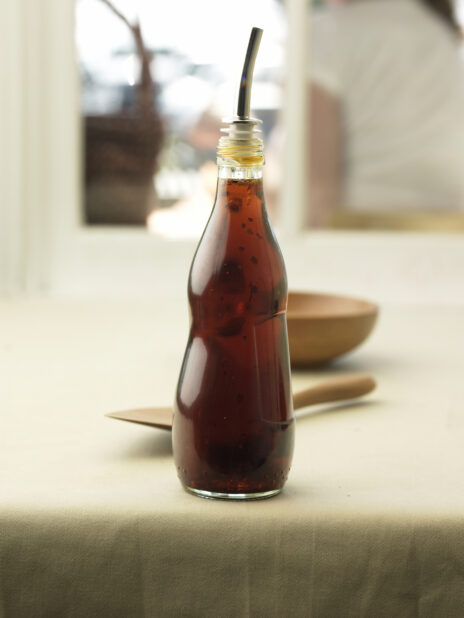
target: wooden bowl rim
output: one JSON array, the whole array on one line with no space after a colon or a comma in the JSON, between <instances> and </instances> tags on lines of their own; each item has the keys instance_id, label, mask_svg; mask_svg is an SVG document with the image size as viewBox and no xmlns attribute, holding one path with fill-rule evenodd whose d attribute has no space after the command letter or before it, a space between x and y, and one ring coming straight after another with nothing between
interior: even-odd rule
<instances>
[{"instance_id":1,"label":"wooden bowl rim","mask_svg":"<svg viewBox=\"0 0 464 618\"><path fill-rule=\"evenodd\" d=\"M329 320L370 316L375 317L378 313L379 309L378 305L366 299L342 295L313 292L292 291L289 291L289 296L297 296L316 297L334 300L339 300L360 303L365 306L356 309L335 313L305 313L300 310L296 311L287 311L287 319L296 320L311 320L316 319Z\"/></svg>"}]
</instances>

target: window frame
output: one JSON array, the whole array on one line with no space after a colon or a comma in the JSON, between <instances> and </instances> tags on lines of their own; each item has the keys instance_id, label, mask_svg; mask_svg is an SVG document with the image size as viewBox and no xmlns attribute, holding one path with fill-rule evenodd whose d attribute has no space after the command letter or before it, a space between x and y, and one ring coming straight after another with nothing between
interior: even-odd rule
<instances>
[{"instance_id":1,"label":"window frame","mask_svg":"<svg viewBox=\"0 0 464 618\"><path fill-rule=\"evenodd\" d=\"M3 144L0 178L4 198L0 203L3 224L0 231L0 296L28 296L141 298L178 297L185 295L185 282L195 242L158 239L144 230L120 227L88 227L82 222L80 153L82 148L78 100L79 88L74 38L75 0L3 0L4 18L0 25L0 69L8 88L0 99L0 132ZM454 233L309 231L303 229L306 176L307 110L306 93L309 25L307 0L287 0L288 27L287 78L284 112L288 136L284 160L280 239L292 288L370 295L384 302L423 302L464 303L464 236Z\"/></svg>"}]
</instances>

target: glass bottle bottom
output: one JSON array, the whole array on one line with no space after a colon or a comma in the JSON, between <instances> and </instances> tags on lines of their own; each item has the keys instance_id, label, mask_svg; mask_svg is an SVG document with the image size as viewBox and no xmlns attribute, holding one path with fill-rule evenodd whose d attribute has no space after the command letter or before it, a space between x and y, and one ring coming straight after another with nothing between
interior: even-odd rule
<instances>
[{"instance_id":1,"label":"glass bottle bottom","mask_svg":"<svg viewBox=\"0 0 464 618\"><path fill-rule=\"evenodd\" d=\"M257 500L270 498L278 494L283 490L281 488L263 492L247 493L225 493L215 492L193 488L184 485L186 491L201 498L238 501Z\"/></svg>"}]
</instances>

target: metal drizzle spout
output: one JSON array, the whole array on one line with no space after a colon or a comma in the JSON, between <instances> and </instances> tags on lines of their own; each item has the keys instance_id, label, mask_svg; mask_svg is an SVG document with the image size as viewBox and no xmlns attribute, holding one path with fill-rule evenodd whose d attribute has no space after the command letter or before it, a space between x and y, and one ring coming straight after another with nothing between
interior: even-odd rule
<instances>
[{"instance_id":1,"label":"metal drizzle spout","mask_svg":"<svg viewBox=\"0 0 464 618\"><path fill-rule=\"evenodd\" d=\"M236 115L223 121L229 126L220 130L224 135L220 138L217 150L218 158L218 164L229 166L253 166L260 162L264 163L263 148L263 142L259 135L260 133L259 127L261 120L250 117L250 109L251 91L255 62L263 32L261 28L253 27L250 36L240 81Z\"/></svg>"},{"instance_id":2,"label":"metal drizzle spout","mask_svg":"<svg viewBox=\"0 0 464 618\"><path fill-rule=\"evenodd\" d=\"M250 119L250 104L252 80L255 62L262 36L263 30L253 26L251 33L246 54L241 77L238 96L237 113L236 118L239 120L246 121Z\"/></svg>"}]
</instances>

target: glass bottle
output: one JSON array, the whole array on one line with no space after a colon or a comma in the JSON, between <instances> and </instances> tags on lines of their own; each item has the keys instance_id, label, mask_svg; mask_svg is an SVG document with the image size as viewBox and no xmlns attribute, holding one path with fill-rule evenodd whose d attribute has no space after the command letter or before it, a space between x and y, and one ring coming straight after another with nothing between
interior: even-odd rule
<instances>
[{"instance_id":1,"label":"glass bottle","mask_svg":"<svg viewBox=\"0 0 464 618\"><path fill-rule=\"evenodd\" d=\"M286 320L287 280L283 259L269 221L264 201L262 175L263 161L261 140L255 137L244 145L228 137L222 138L218 150L218 180L215 204L193 260L189 276L188 293L191 316L191 330L177 388L173 426L173 450L179 478L187 490L206 497L245 499L272 496L282 489L289 471L293 449L294 426Z\"/></svg>"},{"instance_id":2,"label":"glass bottle","mask_svg":"<svg viewBox=\"0 0 464 618\"><path fill-rule=\"evenodd\" d=\"M267 215L263 192L263 144L257 132L258 120L249 117L250 88L254 61L262 31L253 28L242 76L237 115L231 121L218 145L218 178L215 204L191 264L188 286L191 321L190 333L177 387L172 432L174 457L179 478L186 490L203 497L231 499L253 499L270 497L280 492L287 478L293 453L294 425L286 319L287 281L283 259Z\"/></svg>"}]
</instances>

